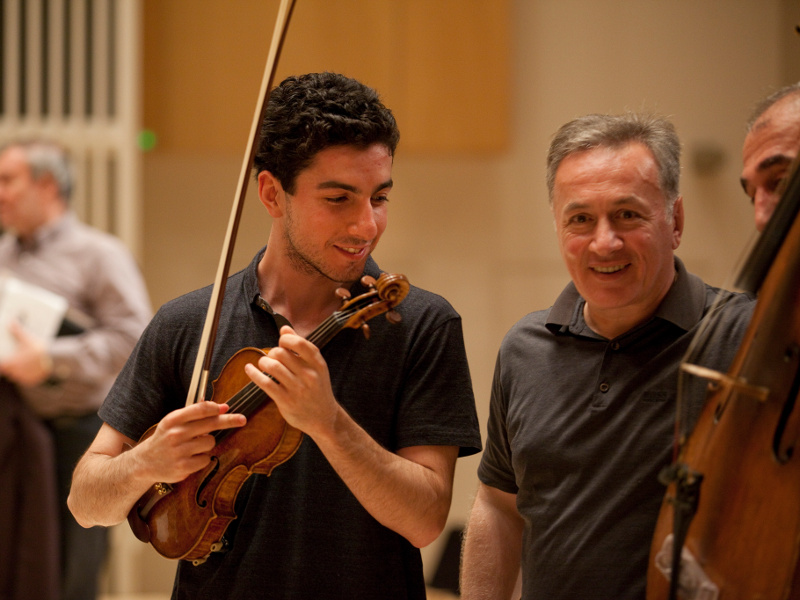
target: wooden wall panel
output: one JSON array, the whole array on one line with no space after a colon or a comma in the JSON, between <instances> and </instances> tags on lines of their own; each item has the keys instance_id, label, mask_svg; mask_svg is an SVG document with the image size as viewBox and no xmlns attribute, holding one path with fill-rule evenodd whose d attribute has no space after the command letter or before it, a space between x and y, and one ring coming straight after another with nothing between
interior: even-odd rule
<instances>
[{"instance_id":1,"label":"wooden wall panel","mask_svg":"<svg viewBox=\"0 0 800 600\"><path fill-rule=\"evenodd\" d=\"M298 0L278 69L278 81L288 74L328 70L342 72L375 87L396 114L402 133L401 152L487 153L505 150L509 135L509 0L302 0ZM279 0L237 0L231 3L214 0L146 0L144 14L144 126L157 134L156 151L200 153L231 152L243 154L277 12Z\"/></svg>"}]
</instances>

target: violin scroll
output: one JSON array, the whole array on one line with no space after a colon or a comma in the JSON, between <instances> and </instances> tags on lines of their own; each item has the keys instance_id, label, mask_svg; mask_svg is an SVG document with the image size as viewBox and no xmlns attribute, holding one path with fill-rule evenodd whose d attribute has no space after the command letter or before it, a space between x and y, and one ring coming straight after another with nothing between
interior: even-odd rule
<instances>
[{"instance_id":1,"label":"violin scroll","mask_svg":"<svg viewBox=\"0 0 800 600\"><path fill-rule=\"evenodd\" d=\"M388 321L394 324L399 323L401 319L400 315L393 310L406 296L411 287L405 275L399 274L382 273L377 280L368 276L362 278L361 283L370 289L369 291L353 299L344 299L343 306L338 312L345 320L343 327L360 328L368 339L369 331L366 322L378 315L385 313ZM337 289L337 295L342 296Z\"/></svg>"}]
</instances>

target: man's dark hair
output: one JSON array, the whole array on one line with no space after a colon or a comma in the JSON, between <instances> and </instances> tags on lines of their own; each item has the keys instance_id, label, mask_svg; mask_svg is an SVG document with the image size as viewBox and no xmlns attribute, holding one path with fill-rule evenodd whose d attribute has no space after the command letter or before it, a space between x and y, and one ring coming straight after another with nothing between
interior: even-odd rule
<instances>
[{"instance_id":1,"label":"man's dark hair","mask_svg":"<svg viewBox=\"0 0 800 600\"><path fill-rule=\"evenodd\" d=\"M376 91L357 81L339 74L326 72L288 77L270 93L265 117L261 127L260 140L254 162L255 175L265 170L274 175L289 195L294 192L297 175L311 164L318 152L332 146L351 146L365 148L376 143L385 145L393 157L399 140L399 131L391 111L382 104Z\"/></svg>"}]
</instances>

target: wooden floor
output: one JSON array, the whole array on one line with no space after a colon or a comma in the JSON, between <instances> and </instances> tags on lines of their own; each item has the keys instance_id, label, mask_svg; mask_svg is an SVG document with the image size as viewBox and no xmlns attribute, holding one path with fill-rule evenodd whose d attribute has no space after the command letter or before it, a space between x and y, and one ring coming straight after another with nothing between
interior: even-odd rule
<instances>
[{"instance_id":1,"label":"wooden floor","mask_svg":"<svg viewBox=\"0 0 800 600\"><path fill-rule=\"evenodd\" d=\"M170 594L154 594L106 594L98 596L98 600L170 600Z\"/></svg>"},{"instance_id":2,"label":"wooden floor","mask_svg":"<svg viewBox=\"0 0 800 600\"><path fill-rule=\"evenodd\" d=\"M108 594L102 595L97 600L170 600L170 594ZM428 589L427 600L457 600L458 597L446 591L435 589Z\"/></svg>"}]
</instances>

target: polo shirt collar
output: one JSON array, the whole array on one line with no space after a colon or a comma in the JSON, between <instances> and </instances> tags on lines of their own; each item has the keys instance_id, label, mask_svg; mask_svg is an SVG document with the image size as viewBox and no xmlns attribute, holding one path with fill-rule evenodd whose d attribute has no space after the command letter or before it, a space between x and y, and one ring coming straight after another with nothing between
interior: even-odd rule
<instances>
[{"instance_id":1,"label":"polo shirt collar","mask_svg":"<svg viewBox=\"0 0 800 600\"><path fill-rule=\"evenodd\" d=\"M674 257L677 278L657 309L654 318L660 318L670 322L688 332L702 317L705 304L705 285L701 279L687 271L683 263L678 257ZM569 282L547 314L546 325L551 331L596 337L584 320L583 313L584 300L578 292L573 282Z\"/></svg>"},{"instance_id":2,"label":"polo shirt collar","mask_svg":"<svg viewBox=\"0 0 800 600\"><path fill-rule=\"evenodd\" d=\"M56 219L38 228L28 240L23 240L17 237L16 240L18 248L24 251L31 251L40 247L50 239L58 235L62 231L70 226L71 223L77 219L76 215L71 210L67 210L65 213Z\"/></svg>"}]
</instances>

